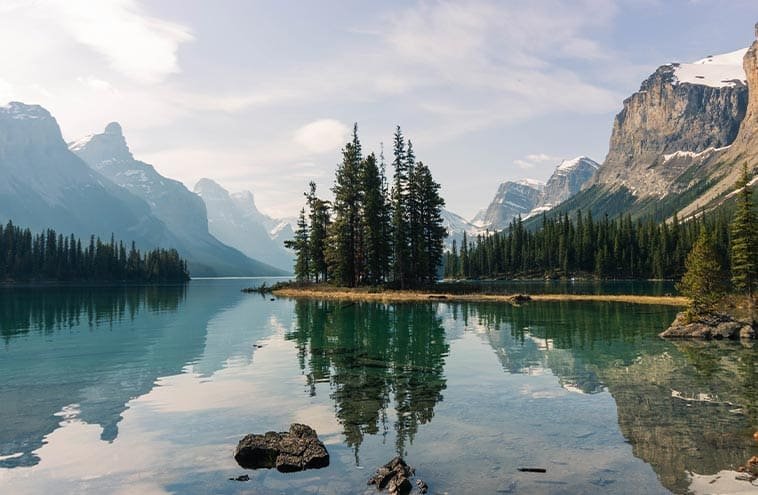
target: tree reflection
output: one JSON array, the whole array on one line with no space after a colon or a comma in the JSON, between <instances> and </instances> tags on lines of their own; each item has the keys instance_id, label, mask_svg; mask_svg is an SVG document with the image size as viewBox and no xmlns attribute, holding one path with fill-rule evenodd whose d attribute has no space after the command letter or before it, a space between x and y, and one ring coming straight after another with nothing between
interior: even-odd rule
<instances>
[{"instance_id":1,"label":"tree reflection","mask_svg":"<svg viewBox=\"0 0 758 495\"><path fill-rule=\"evenodd\" d=\"M394 428L396 452L405 455L407 441L412 443L420 425L429 422L434 414L434 405L443 399L442 393L446 385L443 369L449 347L445 339L445 331L435 305L393 305L344 303L324 301L298 301L295 306L296 330L286 337L297 343L301 368L306 375L312 396L316 394L316 382L329 382L337 418L342 425L347 444L353 448L358 462L358 453L365 435L388 434L390 427ZM388 410L394 404L394 424L389 425Z\"/></svg>"}]
</instances>

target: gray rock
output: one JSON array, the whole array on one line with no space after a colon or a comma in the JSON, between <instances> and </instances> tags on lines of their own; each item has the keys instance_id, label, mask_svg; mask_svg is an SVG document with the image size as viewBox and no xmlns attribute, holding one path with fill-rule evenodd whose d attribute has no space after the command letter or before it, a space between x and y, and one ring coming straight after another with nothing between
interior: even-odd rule
<instances>
[{"instance_id":1,"label":"gray rock","mask_svg":"<svg viewBox=\"0 0 758 495\"><path fill-rule=\"evenodd\" d=\"M414 469L407 465L403 459L399 456L394 458L385 465L380 467L368 481L368 485L374 485L380 492L385 490L391 495L408 495L413 491L414 486L410 479L415 475ZM417 488L415 493L425 494L428 490L428 485L420 479L416 479L415 482Z\"/></svg>"},{"instance_id":2,"label":"gray rock","mask_svg":"<svg viewBox=\"0 0 758 495\"><path fill-rule=\"evenodd\" d=\"M289 431L279 433L271 431L264 434L248 434L239 442L234 455L235 459L241 467L250 469L269 468L275 468L281 472L293 472L308 469L322 468L329 465L329 455L323 443L319 440L316 432L310 426L295 423L291 425Z\"/></svg>"},{"instance_id":3,"label":"gray rock","mask_svg":"<svg viewBox=\"0 0 758 495\"><path fill-rule=\"evenodd\" d=\"M747 339L755 338L756 334L755 328L747 322L735 320L731 316L722 314L712 314L704 315L695 320L690 320L685 313L679 313L669 328L659 335L664 338L693 338L707 340L714 339L719 340L726 339L730 340Z\"/></svg>"}]
</instances>

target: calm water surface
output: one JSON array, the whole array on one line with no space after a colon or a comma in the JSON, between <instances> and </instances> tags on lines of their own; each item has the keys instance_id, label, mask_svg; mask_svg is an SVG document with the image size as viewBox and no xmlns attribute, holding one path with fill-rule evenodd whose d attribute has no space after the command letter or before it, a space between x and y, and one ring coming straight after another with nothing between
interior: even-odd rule
<instances>
[{"instance_id":1,"label":"calm water surface","mask_svg":"<svg viewBox=\"0 0 758 495\"><path fill-rule=\"evenodd\" d=\"M411 304L391 305L279 300L238 292L258 280L194 280L186 288L74 289L19 289L0 292L0 493L165 493L342 494L371 493L364 484L374 469L400 452L435 493L659 493L701 491L698 479L736 467L758 451L751 433L758 428L758 350L736 344L667 343L656 336L674 317L674 308L604 303L533 303L519 307L500 304ZM305 422L316 429L332 456L329 468L292 474L241 470L232 457L233 448L244 433L286 429L291 422ZM518 467L546 467L546 474L519 473ZM250 482L228 481L228 477L250 474Z\"/></svg>"}]
</instances>

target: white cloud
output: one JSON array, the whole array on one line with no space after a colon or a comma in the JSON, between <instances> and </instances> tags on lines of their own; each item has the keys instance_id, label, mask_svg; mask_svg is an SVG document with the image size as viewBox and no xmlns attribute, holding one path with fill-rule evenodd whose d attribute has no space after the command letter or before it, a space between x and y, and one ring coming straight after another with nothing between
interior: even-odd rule
<instances>
[{"instance_id":1,"label":"white cloud","mask_svg":"<svg viewBox=\"0 0 758 495\"><path fill-rule=\"evenodd\" d=\"M560 162L562 158L544 153L535 153L533 154L529 154L521 159L517 159L513 161L514 164L523 169L531 169L538 166L548 164L552 165Z\"/></svg>"},{"instance_id":2,"label":"white cloud","mask_svg":"<svg viewBox=\"0 0 758 495\"><path fill-rule=\"evenodd\" d=\"M105 57L114 69L142 83L152 83L160 81L170 74L178 72L177 53L180 44L193 39L189 29L181 25L145 15L136 0L99 0L95 2L88 0L49 0L41 3L43 7L48 6L56 16L61 27L77 41Z\"/></svg>"},{"instance_id":3,"label":"white cloud","mask_svg":"<svg viewBox=\"0 0 758 495\"><path fill-rule=\"evenodd\" d=\"M346 141L350 132L349 128L345 124L333 119L320 119L305 125L295 131L293 138L294 142L298 144L310 152L319 153L333 152L339 150Z\"/></svg>"}]
</instances>

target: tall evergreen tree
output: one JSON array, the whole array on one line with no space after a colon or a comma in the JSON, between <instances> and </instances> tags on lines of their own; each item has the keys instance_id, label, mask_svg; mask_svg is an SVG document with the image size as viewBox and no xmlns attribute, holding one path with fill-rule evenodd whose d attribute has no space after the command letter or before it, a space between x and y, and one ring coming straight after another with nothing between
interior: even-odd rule
<instances>
[{"instance_id":1,"label":"tall evergreen tree","mask_svg":"<svg viewBox=\"0 0 758 495\"><path fill-rule=\"evenodd\" d=\"M316 282L322 281L326 281L328 277L328 266L326 257L327 243L327 238L331 221L330 218L329 203L319 198L316 193L316 184L312 180L309 185L309 191L306 196L309 209L310 231L308 244L309 256L311 261L310 266L310 270Z\"/></svg>"},{"instance_id":2,"label":"tall evergreen tree","mask_svg":"<svg viewBox=\"0 0 758 495\"><path fill-rule=\"evenodd\" d=\"M731 226L731 262L732 282L735 288L747 295L752 310L754 306L754 296L758 279L758 223L751 199L751 189L749 185L750 178L748 173L747 162L743 166L741 179L736 183L740 189L737 201L736 209Z\"/></svg>"},{"instance_id":3,"label":"tall evergreen tree","mask_svg":"<svg viewBox=\"0 0 758 495\"><path fill-rule=\"evenodd\" d=\"M725 291L725 278L722 267L718 262L718 256L711 239L706 229L702 229L698 238L686 259L684 276L677 286L680 292L691 300L688 310L691 316L698 316L711 311L723 295Z\"/></svg>"},{"instance_id":4,"label":"tall evergreen tree","mask_svg":"<svg viewBox=\"0 0 758 495\"><path fill-rule=\"evenodd\" d=\"M400 126L397 126L393 139L394 143L393 150L393 167L394 171L391 197L393 246L392 271L394 281L402 290L408 286L409 251L409 231L407 223L408 214L407 209L408 183L408 176L405 141Z\"/></svg>"},{"instance_id":5,"label":"tall evergreen tree","mask_svg":"<svg viewBox=\"0 0 758 495\"><path fill-rule=\"evenodd\" d=\"M412 245L415 269L412 273L416 283L427 284L434 282L441 264L443 255L443 241L446 235L446 230L443 224L442 209L445 203L439 194L440 185L435 182L428 167L420 162L414 165L412 177L414 196L412 207L415 211L413 217L416 224L413 229L417 239Z\"/></svg>"},{"instance_id":6,"label":"tall evergreen tree","mask_svg":"<svg viewBox=\"0 0 758 495\"><path fill-rule=\"evenodd\" d=\"M372 152L364 161L361 172L362 172L361 187L364 195L363 202L363 214L362 218L365 261L366 272L365 281L373 285L383 282L387 269L390 253L389 240L386 235L389 230L388 204L384 195L384 189L382 173L377 163L376 156Z\"/></svg>"},{"instance_id":7,"label":"tall evergreen tree","mask_svg":"<svg viewBox=\"0 0 758 495\"><path fill-rule=\"evenodd\" d=\"M295 276L298 281L304 282L310 280L310 261L309 238L309 231L304 207L302 208L299 215L294 239L285 241L285 247L294 250L296 259L295 264Z\"/></svg>"},{"instance_id":8,"label":"tall evergreen tree","mask_svg":"<svg viewBox=\"0 0 758 495\"><path fill-rule=\"evenodd\" d=\"M354 287L360 282L363 271L364 256L362 250L361 228L362 228L360 215L363 196L361 189L361 167L362 163L361 146L357 137L357 124L354 128L353 139L351 143L347 143L343 149L343 159L335 174L335 182L333 187L334 199L333 207L334 217L331 230L328 260L331 271L339 284L350 287Z\"/></svg>"}]
</instances>

